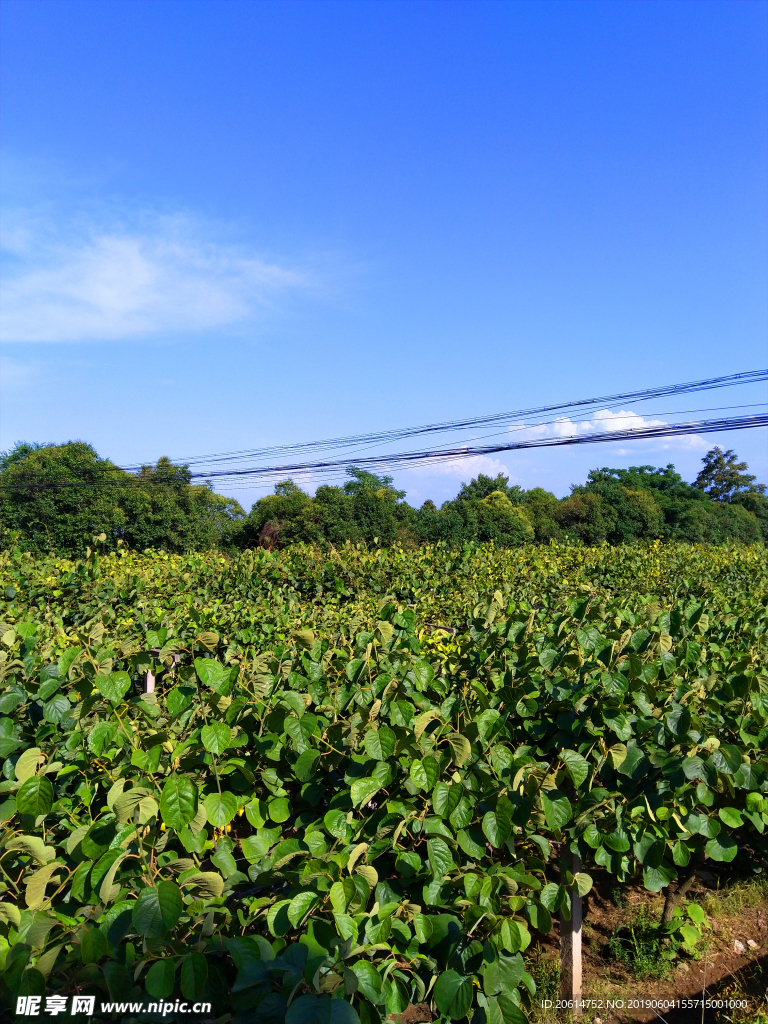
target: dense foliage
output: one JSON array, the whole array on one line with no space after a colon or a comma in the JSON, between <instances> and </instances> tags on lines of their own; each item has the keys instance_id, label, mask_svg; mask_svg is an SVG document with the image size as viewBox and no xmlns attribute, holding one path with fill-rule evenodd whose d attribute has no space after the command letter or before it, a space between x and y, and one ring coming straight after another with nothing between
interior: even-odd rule
<instances>
[{"instance_id":1,"label":"dense foliage","mask_svg":"<svg viewBox=\"0 0 768 1024\"><path fill-rule=\"evenodd\" d=\"M456 498L438 507L430 500L417 509L405 502L405 492L394 489L391 479L350 467L344 486L320 486L312 497L290 480L277 484L275 493L257 501L247 517L236 501L216 495L209 487L191 486L189 470L164 459L134 475L123 471L81 442L57 446L18 445L0 458L0 538L30 550L82 556L91 535L103 533L112 550L120 541L137 550L153 548L177 553L215 548L232 551L257 547L282 548L301 541L335 549L348 542L383 546L446 543L453 546L492 541L498 547L515 547L533 541L545 544L552 540L592 545L661 539L713 544L756 543L768 539L768 497L732 452L715 448L703 459L704 467L695 484L686 483L671 465L662 469L649 466L596 470L563 501L540 487L527 490L511 485L502 473L494 479L483 475L462 486Z\"/></svg>"},{"instance_id":2,"label":"dense foliage","mask_svg":"<svg viewBox=\"0 0 768 1024\"><path fill-rule=\"evenodd\" d=\"M759 870L768 815L768 681L765 670L766 583L761 548L703 548L655 543L647 548L436 548L378 551L349 547L325 557L315 548L246 552L237 557L116 554L73 562L14 550L2 555L0 753L3 758L0 929L3 1000L23 994L90 992L115 999L206 999L216 1017L270 1023L378 1021L424 999L444 1021L523 1022L536 989L525 967L528 948L590 883L593 865L661 891L706 858L711 871L737 865ZM574 877L558 864L558 850L579 853L585 869ZM148 670L157 677L154 693L143 692Z\"/></svg>"},{"instance_id":3,"label":"dense foliage","mask_svg":"<svg viewBox=\"0 0 768 1024\"><path fill-rule=\"evenodd\" d=\"M143 467L138 474L128 473L98 455L91 446L79 441L59 446L37 446L21 444L0 459L0 533L34 551L51 551L83 556L93 534L104 533L112 547L120 540L135 549L160 548L172 551L205 550L227 544L233 524L245 515L235 501L216 494L208 487L191 485L189 471L162 457L155 467Z\"/></svg>"}]
</instances>

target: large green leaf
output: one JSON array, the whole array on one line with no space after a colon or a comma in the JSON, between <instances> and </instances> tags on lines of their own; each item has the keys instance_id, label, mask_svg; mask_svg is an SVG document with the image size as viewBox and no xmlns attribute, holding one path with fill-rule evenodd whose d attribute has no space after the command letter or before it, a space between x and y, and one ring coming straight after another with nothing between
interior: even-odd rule
<instances>
[{"instance_id":1,"label":"large green leaf","mask_svg":"<svg viewBox=\"0 0 768 1024\"><path fill-rule=\"evenodd\" d=\"M320 761L320 753L310 748L302 752L294 765L294 772L297 778L301 782L308 782L315 774Z\"/></svg>"},{"instance_id":2,"label":"large green leaf","mask_svg":"<svg viewBox=\"0 0 768 1024\"><path fill-rule=\"evenodd\" d=\"M389 727L383 725L376 729L370 729L365 733L364 742L365 748L370 757L378 761L386 761L393 755L396 743L396 735Z\"/></svg>"},{"instance_id":3,"label":"large green leaf","mask_svg":"<svg viewBox=\"0 0 768 1024\"><path fill-rule=\"evenodd\" d=\"M208 966L206 958L202 953L195 951L185 956L182 962L180 977L181 991L185 999L191 1001L200 999L204 991L208 976Z\"/></svg>"},{"instance_id":4,"label":"large green leaf","mask_svg":"<svg viewBox=\"0 0 768 1024\"><path fill-rule=\"evenodd\" d=\"M719 771L729 775L733 774L738 770L742 763L742 759L741 750L736 746L727 744L723 744L711 753L711 762Z\"/></svg>"},{"instance_id":5,"label":"large green leaf","mask_svg":"<svg viewBox=\"0 0 768 1024\"><path fill-rule=\"evenodd\" d=\"M565 826L571 819L573 815L571 803L565 794L555 789L542 792L542 800L545 817L548 825L554 830L558 830Z\"/></svg>"},{"instance_id":6,"label":"large green leaf","mask_svg":"<svg viewBox=\"0 0 768 1024\"><path fill-rule=\"evenodd\" d=\"M713 860L721 862L730 862L735 858L738 848L737 842L728 836L718 835L706 843L705 850L707 855Z\"/></svg>"},{"instance_id":7,"label":"large green leaf","mask_svg":"<svg viewBox=\"0 0 768 1024\"><path fill-rule=\"evenodd\" d=\"M572 750L561 750L560 757L566 767L574 786L578 789L586 779L589 772L589 762L581 755L577 752Z\"/></svg>"},{"instance_id":8,"label":"large green leaf","mask_svg":"<svg viewBox=\"0 0 768 1024\"><path fill-rule=\"evenodd\" d=\"M145 986L149 995L156 999L165 1000L169 998L173 991L175 980L175 965L173 959L162 959L154 962L147 972Z\"/></svg>"},{"instance_id":9,"label":"large green leaf","mask_svg":"<svg viewBox=\"0 0 768 1024\"><path fill-rule=\"evenodd\" d=\"M353 782L350 788L350 795L353 805L357 807L368 803L381 787L381 783L377 779L370 777L366 777Z\"/></svg>"},{"instance_id":10,"label":"large green leaf","mask_svg":"<svg viewBox=\"0 0 768 1024\"><path fill-rule=\"evenodd\" d=\"M492 846L497 849L503 846L511 834L511 823L509 819L506 815L500 815L493 811L487 811L483 818L482 826L484 834Z\"/></svg>"},{"instance_id":11,"label":"large green leaf","mask_svg":"<svg viewBox=\"0 0 768 1024\"><path fill-rule=\"evenodd\" d=\"M224 723L217 722L204 726L201 731L201 739L206 750L217 755L221 754L225 751L231 740L231 729Z\"/></svg>"},{"instance_id":12,"label":"large green leaf","mask_svg":"<svg viewBox=\"0 0 768 1024\"><path fill-rule=\"evenodd\" d=\"M350 970L356 975L358 990L364 997L374 1004L380 1001L382 990L382 977L371 962L361 959L351 965Z\"/></svg>"},{"instance_id":13,"label":"large green leaf","mask_svg":"<svg viewBox=\"0 0 768 1024\"><path fill-rule=\"evenodd\" d=\"M483 989L487 995L497 995L503 992L509 995L517 988L522 978L524 970L524 964L522 956L518 953L512 956L501 953L497 959L492 961L485 966L483 977Z\"/></svg>"},{"instance_id":14,"label":"large green leaf","mask_svg":"<svg viewBox=\"0 0 768 1024\"><path fill-rule=\"evenodd\" d=\"M452 854L450 848L442 838L438 837L434 837L429 839L427 843L429 864L432 873L434 877L440 879L451 870L454 866Z\"/></svg>"},{"instance_id":15,"label":"large green leaf","mask_svg":"<svg viewBox=\"0 0 768 1024\"><path fill-rule=\"evenodd\" d=\"M306 994L300 996L291 1003L285 1016L285 1024L360 1024L360 1019L354 1007L344 999L335 999L322 995Z\"/></svg>"},{"instance_id":16,"label":"large green leaf","mask_svg":"<svg viewBox=\"0 0 768 1024\"><path fill-rule=\"evenodd\" d=\"M225 686L229 679L229 670L213 659L203 658L196 658L194 663L197 674L201 682L212 689L216 692L220 692Z\"/></svg>"},{"instance_id":17,"label":"large green leaf","mask_svg":"<svg viewBox=\"0 0 768 1024\"><path fill-rule=\"evenodd\" d=\"M433 996L438 1009L443 1014L451 1018L459 1019L465 1017L472 1004L472 978L461 975L452 969L441 974L438 978L433 990Z\"/></svg>"},{"instance_id":18,"label":"large green leaf","mask_svg":"<svg viewBox=\"0 0 768 1024\"><path fill-rule=\"evenodd\" d=\"M156 887L148 887L142 890L132 912L133 923L138 933L150 939L160 939L177 924L183 908L180 890L175 883L168 881L160 881Z\"/></svg>"},{"instance_id":19,"label":"large green leaf","mask_svg":"<svg viewBox=\"0 0 768 1024\"><path fill-rule=\"evenodd\" d=\"M44 776L34 776L27 779L21 786L16 795L16 807L19 813L35 816L46 815L50 812L53 804L54 794L52 783Z\"/></svg>"},{"instance_id":20,"label":"large green leaf","mask_svg":"<svg viewBox=\"0 0 768 1024\"><path fill-rule=\"evenodd\" d=\"M433 811L442 818L449 817L460 801L462 794L462 790L459 785L439 782L434 787L432 798Z\"/></svg>"},{"instance_id":21,"label":"large green leaf","mask_svg":"<svg viewBox=\"0 0 768 1024\"><path fill-rule=\"evenodd\" d=\"M238 808L237 799L233 793L226 791L220 793L216 792L208 794L203 801L208 821L214 826L220 828L229 823L236 815Z\"/></svg>"},{"instance_id":22,"label":"large green leaf","mask_svg":"<svg viewBox=\"0 0 768 1024\"><path fill-rule=\"evenodd\" d=\"M319 899L318 894L310 891L305 891L297 894L291 901L287 911L288 918L292 925L297 928L305 916Z\"/></svg>"},{"instance_id":23,"label":"large green leaf","mask_svg":"<svg viewBox=\"0 0 768 1024\"><path fill-rule=\"evenodd\" d=\"M128 673L124 671L113 672L106 676L96 676L96 684L99 691L105 698L115 705L121 702L124 697L129 690L131 685Z\"/></svg>"},{"instance_id":24,"label":"large green leaf","mask_svg":"<svg viewBox=\"0 0 768 1024\"><path fill-rule=\"evenodd\" d=\"M166 779L159 804L162 817L165 823L178 831L186 825L193 821L197 812L198 800L198 792L196 787L189 778L179 775L171 775Z\"/></svg>"},{"instance_id":25,"label":"large green leaf","mask_svg":"<svg viewBox=\"0 0 768 1024\"><path fill-rule=\"evenodd\" d=\"M439 763L432 757L428 756L420 760L414 760L411 764L410 773L410 777L419 788L426 790L432 789L439 775Z\"/></svg>"}]
</instances>

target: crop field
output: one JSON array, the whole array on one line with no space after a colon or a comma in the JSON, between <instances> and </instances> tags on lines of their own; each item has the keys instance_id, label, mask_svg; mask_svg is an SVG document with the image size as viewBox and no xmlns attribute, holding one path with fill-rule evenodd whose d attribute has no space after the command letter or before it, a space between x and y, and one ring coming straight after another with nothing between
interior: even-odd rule
<instances>
[{"instance_id":1,"label":"crop field","mask_svg":"<svg viewBox=\"0 0 768 1024\"><path fill-rule=\"evenodd\" d=\"M394 1019L518 1024L542 1018L542 949L569 915L572 899L601 887L657 895L665 901L664 948L680 962L694 961L708 940L708 913L684 895L699 868L717 881L765 876L768 814L768 698L765 548L660 544L589 548L578 546L368 548L256 550L237 555L100 554L98 538L85 559L74 561L11 550L0 555L0 759L2 1001L7 1009L21 996L93 994L106 1001L211 1003L208 1019L257 1024L365 1024ZM172 1007L163 1020L185 1019Z\"/></svg>"}]
</instances>

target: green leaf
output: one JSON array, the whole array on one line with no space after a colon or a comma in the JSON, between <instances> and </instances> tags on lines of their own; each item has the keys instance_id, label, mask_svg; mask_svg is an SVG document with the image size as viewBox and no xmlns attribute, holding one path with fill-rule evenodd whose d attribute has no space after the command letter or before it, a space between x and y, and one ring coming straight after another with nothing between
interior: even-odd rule
<instances>
[{"instance_id":1,"label":"green leaf","mask_svg":"<svg viewBox=\"0 0 768 1024\"><path fill-rule=\"evenodd\" d=\"M643 873L643 877L645 888L653 892L658 892L672 882L676 876L676 872L670 867L662 865L657 867L645 867Z\"/></svg>"},{"instance_id":2,"label":"green leaf","mask_svg":"<svg viewBox=\"0 0 768 1024\"><path fill-rule=\"evenodd\" d=\"M201 682L215 691L219 692L225 687L229 680L229 670L213 659L203 658L196 658L194 663L197 674Z\"/></svg>"},{"instance_id":3,"label":"green leaf","mask_svg":"<svg viewBox=\"0 0 768 1024\"><path fill-rule=\"evenodd\" d=\"M7 841L4 845L5 850L9 851L18 850L32 857L41 867L56 858L55 848L51 846L46 846L42 838L35 836L18 835Z\"/></svg>"},{"instance_id":4,"label":"green leaf","mask_svg":"<svg viewBox=\"0 0 768 1024\"><path fill-rule=\"evenodd\" d=\"M434 788L432 796L432 804L434 812L442 818L449 817L460 801L462 794L462 789L459 785L442 782L438 782Z\"/></svg>"},{"instance_id":5,"label":"green leaf","mask_svg":"<svg viewBox=\"0 0 768 1024\"><path fill-rule=\"evenodd\" d=\"M53 806L54 793L52 783L44 776L34 776L27 779L22 785L16 795L16 806L18 813L31 815L36 817L40 815L47 815Z\"/></svg>"},{"instance_id":6,"label":"green leaf","mask_svg":"<svg viewBox=\"0 0 768 1024\"><path fill-rule=\"evenodd\" d=\"M161 938L177 924L183 908L180 890L175 883L168 881L160 881L156 887L147 887L141 892L132 912L132 921L138 933L148 938Z\"/></svg>"},{"instance_id":7,"label":"green leaf","mask_svg":"<svg viewBox=\"0 0 768 1024\"><path fill-rule=\"evenodd\" d=\"M590 765L586 758L572 750L561 750L560 757L564 763L573 783L574 787L578 789L586 779L589 773Z\"/></svg>"},{"instance_id":8,"label":"green leaf","mask_svg":"<svg viewBox=\"0 0 768 1024\"><path fill-rule=\"evenodd\" d=\"M497 849L501 848L511 835L511 822L506 815L501 815L494 811L487 811L483 818L482 828L485 835L492 846Z\"/></svg>"},{"instance_id":9,"label":"green leaf","mask_svg":"<svg viewBox=\"0 0 768 1024\"><path fill-rule=\"evenodd\" d=\"M180 978L182 995L188 1000L199 1000L204 991L208 976L208 966L206 958L202 953L196 951L187 955L182 962Z\"/></svg>"},{"instance_id":10,"label":"green leaf","mask_svg":"<svg viewBox=\"0 0 768 1024\"><path fill-rule=\"evenodd\" d=\"M319 899L318 894L308 891L304 891L296 895L291 901L287 912L289 920L294 928L298 928L304 917Z\"/></svg>"},{"instance_id":11,"label":"green leaf","mask_svg":"<svg viewBox=\"0 0 768 1024\"><path fill-rule=\"evenodd\" d=\"M356 887L353 878L347 877L332 884L329 895L334 912L343 913L356 894Z\"/></svg>"},{"instance_id":12,"label":"green leaf","mask_svg":"<svg viewBox=\"0 0 768 1024\"><path fill-rule=\"evenodd\" d=\"M277 797L268 800L268 812L271 820L280 823L288 820L291 815L291 804L287 797Z\"/></svg>"},{"instance_id":13,"label":"green leaf","mask_svg":"<svg viewBox=\"0 0 768 1024\"><path fill-rule=\"evenodd\" d=\"M350 970L354 973L357 979L358 990L360 994L374 1004L379 1003L382 992L382 977L370 961L360 960L350 966Z\"/></svg>"},{"instance_id":14,"label":"green leaf","mask_svg":"<svg viewBox=\"0 0 768 1024\"><path fill-rule=\"evenodd\" d=\"M582 897L586 896L592 889L593 883L592 877L589 874L582 872L578 872L574 877L574 883L579 895Z\"/></svg>"},{"instance_id":15,"label":"green leaf","mask_svg":"<svg viewBox=\"0 0 768 1024\"><path fill-rule=\"evenodd\" d=\"M606 725L617 735L620 740L626 742L632 738L633 734L632 726L628 722L625 716L619 711L605 709L603 712L603 718Z\"/></svg>"},{"instance_id":16,"label":"green leaf","mask_svg":"<svg viewBox=\"0 0 768 1024\"><path fill-rule=\"evenodd\" d=\"M691 850L686 844L680 841L676 841L673 845L672 850L673 863L678 867L686 867L690 861L691 855Z\"/></svg>"},{"instance_id":17,"label":"green leaf","mask_svg":"<svg viewBox=\"0 0 768 1024\"><path fill-rule=\"evenodd\" d=\"M738 850L738 845L733 839L727 836L719 835L714 838L709 840L705 847L706 854L713 860L720 862L729 862L734 859Z\"/></svg>"},{"instance_id":18,"label":"green leaf","mask_svg":"<svg viewBox=\"0 0 768 1024\"><path fill-rule=\"evenodd\" d=\"M513 954L528 947L531 941L531 935L527 928L519 921L504 918L498 930L492 937L499 947Z\"/></svg>"},{"instance_id":19,"label":"green leaf","mask_svg":"<svg viewBox=\"0 0 768 1024\"><path fill-rule=\"evenodd\" d=\"M162 817L166 825L178 831L186 825L193 821L197 812L198 802L198 792L196 786L187 777L174 774L168 777L165 782L159 804Z\"/></svg>"},{"instance_id":20,"label":"green leaf","mask_svg":"<svg viewBox=\"0 0 768 1024\"><path fill-rule=\"evenodd\" d=\"M542 792L542 800L544 812L547 823L551 829L556 830L560 829L571 820L573 813L571 804L566 795L556 789Z\"/></svg>"},{"instance_id":21,"label":"green leaf","mask_svg":"<svg viewBox=\"0 0 768 1024\"><path fill-rule=\"evenodd\" d=\"M473 828L460 830L457 835L457 839L459 846L468 857L478 861L485 856L485 847L483 834L479 829Z\"/></svg>"},{"instance_id":22,"label":"green leaf","mask_svg":"<svg viewBox=\"0 0 768 1024\"><path fill-rule=\"evenodd\" d=\"M429 917L419 913L413 915L413 924L416 937L420 943L427 943L433 935L433 926Z\"/></svg>"},{"instance_id":23,"label":"green leaf","mask_svg":"<svg viewBox=\"0 0 768 1024\"><path fill-rule=\"evenodd\" d=\"M436 879L440 879L451 870L454 866L451 850L443 839L439 837L435 837L428 840L427 844L429 864L433 875Z\"/></svg>"},{"instance_id":24,"label":"green leaf","mask_svg":"<svg viewBox=\"0 0 768 1024\"><path fill-rule=\"evenodd\" d=\"M108 676L97 676L95 681L98 689L101 694L114 705L118 704L129 690L131 685L128 673L124 671L110 673Z\"/></svg>"},{"instance_id":25,"label":"green leaf","mask_svg":"<svg viewBox=\"0 0 768 1024\"><path fill-rule=\"evenodd\" d=\"M738 809L731 807L724 808L719 808L718 815L723 822L730 828L736 828L741 827L744 823L742 816Z\"/></svg>"},{"instance_id":26,"label":"green leaf","mask_svg":"<svg viewBox=\"0 0 768 1024\"><path fill-rule=\"evenodd\" d=\"M288 911L291 901L286 899L275 903L269 910L267 916L267 923L270 931L276 937L280 937L288 932L291 927L291 922L288 916Z\"/></svg>"},{"instance_id":27,"label":"green leaf","mask_svg":"<svg viewBox=\"0 0 768 1024\"><path fill-rule=\"evenodd\" d=\"M733 774L738 770L742 763L741 751L738 747L731 745L721 745L718 749L714 750L711 755L711 761L718 771L728 775Z\"/></svg>"},{"instance_id":28,"label":"green leaf","mask_svg":"<svg viewBox=\"0 0 768 1024\"><path fill-rule=\"evenodd\" d=\"M360 1019L357 1012L351 1004L342 999L333 999L325 995L304 994L295 999L288 1008L284 1019L286 1024L360 1024Z\"/></svg>"},{"instance_id":29,"label":"green leaf","mask_svg":"<svg viewBox=\"0 0 768 1024\"><path fill-rule=\"evenodd\" d=\"M418 787L425 790L432 789L436 782L439 774L439 763L433 758L428 756L420 760L414 760L411 764L410 773L410 777Z\"/></svg>"},{"instance_id":30,"label":"green leaf","mask_svg":"<svg viewBox=\"0 0 768 1024\"><path fill-rule=\"evenodd\" d=\"M447 740L452 752L454 763L460 767L471 757L471 746L468 740L463 736L457 732L448 733Z\"/></svg>"},{"instance_id":31,"label":"green leaf","mask_svg":"<svg viewBox=\"0 0 768 1024\"><path fill-rule=\"evenodd\" d=\"M501 953L497 959L487 964L483 974L483 988L485 993L492 996L502 993L509 995L518 987L524 972L524 963L522 957L519 952L512 956Z\"/></svg>"},{"instance_id":32,"label":"green leaf","mask_svg":"<svg viewBox=\"0 0 768 1024\"><path fill-rule=\"evenodd\" d=\"M305 783L314 777L320 760L320 752L309 748L300 754L294 766L294 773L299 781Z\"/></svg>"},{"instance_id":33,"label":"green leaf","mask_svg":"<svg viewBox=\"0 0 768 1024\"><path fill-rule=\"evenodd\" d=\"M323 821L324 826L331 835L337 838L345 838L348 828L347 819L347 812L340 810L330 810L325 815Z\"/></svg>"},{"instance_id":34,"label":"green leaf","mask_svg":"<svg viewBox=\"0 0 768 1024\"><path fill-rule=\"evenodd\" d=\"M370 729L365 733L364 740L365 749L370 757L378 761L385 761L392 757L395 750L396 742L396 737L395 732L385 725L381 725L378 729Z\"/></svg>"},{"instance_id":35,"label":"green leaf","mask_svg":"<svg viewBox=\"0 0 768 1024\"><path fill-rule=\"evenodd\" d=\"M478 732L478 737L481 743L485 745L492 734L497 723L500 717L500 712L495 709L487 709L480 714L475 721Z\"/></svg>"},{"instance_id":36,"label":"green leaf","mask_svg":"<svg viewBox=\"0 0 768 1024\"><path fill-rule=\"evenodd\" d=\"M214 827L220 828L232 821L236 814L238 809L237 799L233 793L226 791L219 794L218 792L207 794L203 802L208 820Z\"/></svg>"},{"instance_id":37,"label":"green leaf","mask_svg":"<svg viewBox=\"0 0 768 1024\"><path fill-rule=\"evenodd\" d=\"M433 997L439 1011L448 1017L459 1019L466 1016L472 1004L472 979L459 974L454 970L448 970L439 976L433 990Z\"/></svg>"},{"instance_id":38,"label":"green leaf","mask_svg":"<svg viewBox=\"0 0 768 1024\"><path fill-rule=\"evenodd\" d=\"M350 787L350 796L353 806L358 807L368 803L371 799L381 788L380 780L370 777L355 780Z\"/></svg>"},{"instance_id":39,"label":"green leaf","mask_svg":"<svg viewBox=\"0 0 768 1024\"><path fill-rule=\"evenodd\" d=\"M212 724L204 726L201 731L201 738L205 749L211 753L218 755L223 753L228 746L231 740L231 730L229 726L221 722L217 722Z\"/></svg>"},{"instance_id":40,"label":"green leaf","mask_svg":"<svg viewBox=\"0 0 768 1024\"><path fill-rule=\"evenodd\" d=\"M98 963L102 956L106 955L108 950L108 942L104 933L97 928L87 928L83 933L80 948L80 956L83 964L91 964Z\"/></svg>"},{"instance_id":41,"label":"green leaf","mask_svg":"<svg viewBox=\"0 0 768 1024\"><path fill-rule=\"evenodd\" d=\"M532 899L527 901L525 912L531 925L537 930L545 934L550 932L552 927L552 919L549 912L540 901Z\"/></svg>"},{"instance_id":42,"label":"green leaf","mask_svg":"<svg viewBox=\"0 0 768 1024\"><path fill-rule=\"evenodd\" d=\"M623 775L637 781L646 775L650 768L650 762L642 750L637 744L636 740L632 739L627 743L626 750L626 754L622 762L617 768L618 774Z\"/></svg>"},{"instance_id":43,"label":"green leaf","mask_svg":"<svg viewBox=\"0 0 768 1024\"><path fill-rule=\"evenodd\" d=\"M678 705L666 716L665 721L667 727L674 736L681 738L685 736L690 729L691 721L691 716L690 712L686 707Z\"/></svg>"},{"instance_id":44,"label":"green leaf","mask_svg":"<svg viewBox=\"0 0 768 1024\"><path fill-rule=\"evenodd\" d=\"M25 898L27 907L31 909L37 909L45 903L46 897L46 889L56 871L61 869L62 865L54 861L42 867L26 878Z\"/></svg>"},{"instance_id":45,"label":"green leaf","mask_svg":"<svg viewBox=\"0 0 768 1024\"><path fill-rule=\"evenodd\" d=\"M165 1000L169 998L173 991L175 980L175 963L173 959L162 959L154 962L147 972L145 986L149 995L158 1000Z\"/></svg>"}]
</instances>

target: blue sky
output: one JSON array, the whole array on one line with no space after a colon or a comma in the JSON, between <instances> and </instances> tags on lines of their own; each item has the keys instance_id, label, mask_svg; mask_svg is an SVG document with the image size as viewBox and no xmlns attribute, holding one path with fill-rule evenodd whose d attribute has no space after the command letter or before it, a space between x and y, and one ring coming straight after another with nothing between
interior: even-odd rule
<instances>
[{"instance_id":1,"label":"blue sky","mask_svg":"<svg viewBox=\"0 0 768 1024\"><path fill-rule=\"evenodd\" d=\"M3 0L2 36L2 410L0 444L82 438L121 464L286 443L526 407L765 366L768 320L766 2L561 2L288 2ZM523 452L397 476L412 501L448 498L469 476L506 468L514 481L564 494L594 466L673 462L691 479L704 452L715 443L734 448L764 480L768 475L765 431ZM661 420L676 410L765 402L765 389L755 386L626 409ZM263 491L231 490L247 506Z\"/></svg>"}]
</instances>

